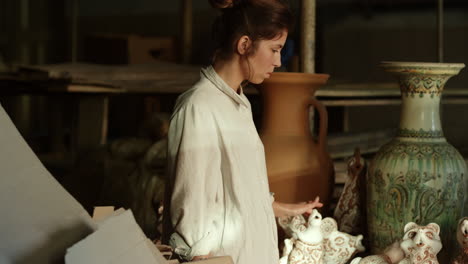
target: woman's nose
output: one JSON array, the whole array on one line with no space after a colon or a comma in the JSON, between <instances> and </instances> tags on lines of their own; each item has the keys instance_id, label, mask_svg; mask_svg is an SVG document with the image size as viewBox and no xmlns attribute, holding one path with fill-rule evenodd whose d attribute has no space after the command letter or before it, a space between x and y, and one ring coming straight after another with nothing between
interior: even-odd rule
<instances>
[{"instance_id":1,"label":"woman's nose","mask_svg":"<svg viewBox=\"0 0 468 264\"><path fill-rule=\"evenodd\" d=\"M275 56L274 65L274 67L278 67L277 68L281 66L281 55L277 55L279 56Z\"/></svg>"}]
</instances>

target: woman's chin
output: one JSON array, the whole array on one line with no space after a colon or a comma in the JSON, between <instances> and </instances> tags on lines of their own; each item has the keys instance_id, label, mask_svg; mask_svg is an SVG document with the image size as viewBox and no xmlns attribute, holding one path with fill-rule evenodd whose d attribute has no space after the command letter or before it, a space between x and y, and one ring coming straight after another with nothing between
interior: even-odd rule
<instances>
[{"instance_id":1,"label":"woman's chin","mask_svg":"<svg viewBox=\"0 0 468 264\"><path fill-rule=\"evenodd\" d=\"M262 82L266 79L264 78L256 78L252 80L249 80L249 82L255 84L259 84L264 83Z\"/></svg>"}]
</instances>

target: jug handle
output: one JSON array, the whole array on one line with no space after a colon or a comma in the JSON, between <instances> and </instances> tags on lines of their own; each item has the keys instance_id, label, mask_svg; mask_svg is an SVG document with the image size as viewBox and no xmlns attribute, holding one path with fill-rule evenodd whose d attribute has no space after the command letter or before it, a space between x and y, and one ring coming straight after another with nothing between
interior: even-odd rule
<instances>
[{"instance_id":1,"label":"jug handle","mask_svg":"<svg viewBox=\"0 0 468 264\"><path fill-rule=\"evenodd\" d=\"M326 141L328 126L328 113L324 105L318 101L315 97L311 97L309 101L309 105L307 106L312 106L318 111L319 117L319 129L318 140L318 144L322 151L325 151L326 147Z\"/></svg>"}]
</instances>

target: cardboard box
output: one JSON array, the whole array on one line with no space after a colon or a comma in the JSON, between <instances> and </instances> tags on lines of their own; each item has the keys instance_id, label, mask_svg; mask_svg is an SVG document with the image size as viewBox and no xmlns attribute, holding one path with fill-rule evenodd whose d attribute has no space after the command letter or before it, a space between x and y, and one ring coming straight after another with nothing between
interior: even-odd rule
<instances>
[{"instance_id":1,"label":"cardboard box","mask_svg":"<svg viewBox=\"0 0 468 264\"><path fill-rule=\"evenodd\" d=\"M84 43L84 58L86 62L105 64L142 64L151 63L159 61L164 61L177 62L177 43L175 37L142 36L133 34L128 35L122 34L93 34L86 37Z\"/></svg>"},{"instance_id":2,"label":"cardboard box","mask_svg":"<svg viewBox=\"0 0 468 264\"><path fill-rule=\"evenodd\" d=\"M110 206L105 206L101 207L95 207L92 218L99 222L97 231L75 245L67 251L66 260L66 264L110 263L108 264L127 263L134 263L130 260L138 259L139 264L149 263L166 264L175 264L180 263L176 260L167 261L152 242L147 239L140 228L137 224L131 211L120 209L114 212L114 207ZM205 260L196 261L187 263L208 264L233 264L232 258L227 255L222 257L215 257ZM122 255L118 254L120 252L126 252Z\"/></svg>"},{"instance_id":3,"label":"cardboard box","mask_svg":"<svg viewBox=\"0 0 468 264\"><path fill-rule=\"evenodd\" d=\"M67 250L64 261L68 264L99 264L103 263L114 264L134 263L145 264L166 264L167 262L163 256L157 249L155 245L146 237L136 222L131 210L118 210L99 222L97 230L84 239L80 241Z\"/></svg>"}]
</instances>

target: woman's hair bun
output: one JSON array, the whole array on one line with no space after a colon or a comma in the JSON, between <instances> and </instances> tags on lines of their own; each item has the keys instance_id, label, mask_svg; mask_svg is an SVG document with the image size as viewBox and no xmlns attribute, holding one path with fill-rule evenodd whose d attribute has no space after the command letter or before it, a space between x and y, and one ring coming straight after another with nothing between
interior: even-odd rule
<instances>
[{"instance_id":1,"label":"woman's hair bun","mask_svg":"<svg viewBox=\"0 0 468 264\"><path fill-rule=\"evenodd\" d=\"M234 2L237 1L242 1L240 0L209 0L210 4L215 8L221 9L230 8L234 6Z\"/></svg>"}]
</instances>

